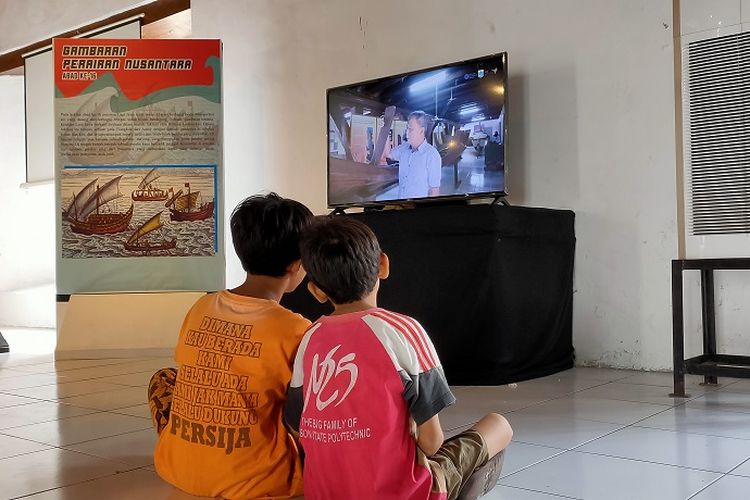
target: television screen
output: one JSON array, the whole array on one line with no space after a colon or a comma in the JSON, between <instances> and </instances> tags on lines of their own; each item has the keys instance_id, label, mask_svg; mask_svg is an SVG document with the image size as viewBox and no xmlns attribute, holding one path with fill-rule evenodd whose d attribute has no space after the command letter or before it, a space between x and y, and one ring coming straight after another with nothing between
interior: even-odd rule
<instances>
[{"instance_id":1,"label":"television screen","mask_svg":"<svg viewBox=\"0 0 750 500\"><path fill-rule=\"evenodd\" d=\"M506 195L505 168L507 125L506 121L507 53L495 55L331 89L327 90L328 122L328 204L332 207L367 206L458 197L483 197Z\"/></svg>"}]
</instances>

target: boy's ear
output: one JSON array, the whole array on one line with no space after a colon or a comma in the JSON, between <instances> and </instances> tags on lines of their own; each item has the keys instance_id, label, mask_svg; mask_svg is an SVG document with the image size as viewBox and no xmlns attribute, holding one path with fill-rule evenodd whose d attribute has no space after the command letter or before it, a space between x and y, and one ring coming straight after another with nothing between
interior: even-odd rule
<instances>
[{"instance_id":1,"label":"boy's ear","mask_svg":"<svg viewBox=\"0 0 750 500\"><path fill-rule=\"evenodd\" d=\"M390 271L390 264L388 256L384 253L381 253L380 258L378 277L379 279L383 280L388 278Z\"/></svg>"},{"instance_id":2,"label":"boy's ear","mask_svg":"<svg viewBox=\"0 0 750 500\"><path fill-rule=\"evenodd\" d=\"M301 259L297 259L288 265L286 269L288 273L294 275L298 273L302 266Z\"/></svg>"},{"instance_id":3,"label":"boy's ear","mask_svg":"<svg viewBox=\"0 0 750 500\"><path fill-rule=\"evenodd\" d=\"M322 304L325 304L329 300L327 295L310 280L307 285L308 290L315 299Z\"/></svg>"}]
</instances>

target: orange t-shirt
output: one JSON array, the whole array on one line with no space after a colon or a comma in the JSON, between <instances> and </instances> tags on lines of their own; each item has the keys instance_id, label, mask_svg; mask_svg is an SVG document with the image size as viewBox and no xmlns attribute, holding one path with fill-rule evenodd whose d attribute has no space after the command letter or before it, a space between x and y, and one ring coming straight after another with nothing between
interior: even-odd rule
<instances>
[{"instance_id":1,"label":"orange t-shirt","mask_svg":"<svg viewBox=\"0 0 750 500\"><path fill-rule=\"evenodd\" d=\"M198 299L184 320L175 354L179 367L173 397L169 422L160 434L155 451L155 469L164 480L193 495L234 499L288 497L303 494L302 469L297 446L283 424L283 407L295 354L302 337L310 322L273 301L241 296L223 290Z\"/></svg>"}]
</instances>

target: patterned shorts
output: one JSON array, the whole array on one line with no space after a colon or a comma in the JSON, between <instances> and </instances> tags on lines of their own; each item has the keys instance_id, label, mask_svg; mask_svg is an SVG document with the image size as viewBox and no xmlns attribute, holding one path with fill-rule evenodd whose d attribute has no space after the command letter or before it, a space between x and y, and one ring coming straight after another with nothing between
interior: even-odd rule
<instances>
[{"instance_id":1,"label":"patterned shorts","mask_svg":"<svg viewBox=\"0 0 750 500\"><path fill-rule=\"evenodd\" d=\"M167 425L172 402L172 398L177 374L177 369L173 368L165 368L157 371L151 378L148 389L148 399L152 422L158 433Z\"/></svg>"}]
</instances>

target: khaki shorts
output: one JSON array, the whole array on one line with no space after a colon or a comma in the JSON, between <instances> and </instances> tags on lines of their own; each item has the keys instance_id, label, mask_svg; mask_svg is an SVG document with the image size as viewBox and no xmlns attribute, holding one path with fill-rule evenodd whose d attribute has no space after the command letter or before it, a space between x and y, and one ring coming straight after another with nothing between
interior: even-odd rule
<instances>
[{"instance_id":1,"label":"khaki shorts","mask_svg":"<svg viewBox=\"0 0 750 500\"><path fill-rule=\"evenodd\" d=\"M473 430L467 430L445 441L438 451L434 455L427 457L427 461L433 474L433 484L432 491L437 492L445 492L449 500L456 498L465 482L475 470L485 464L489 458L486 445L480 434Z\"/></svg>"}]
</instances>

